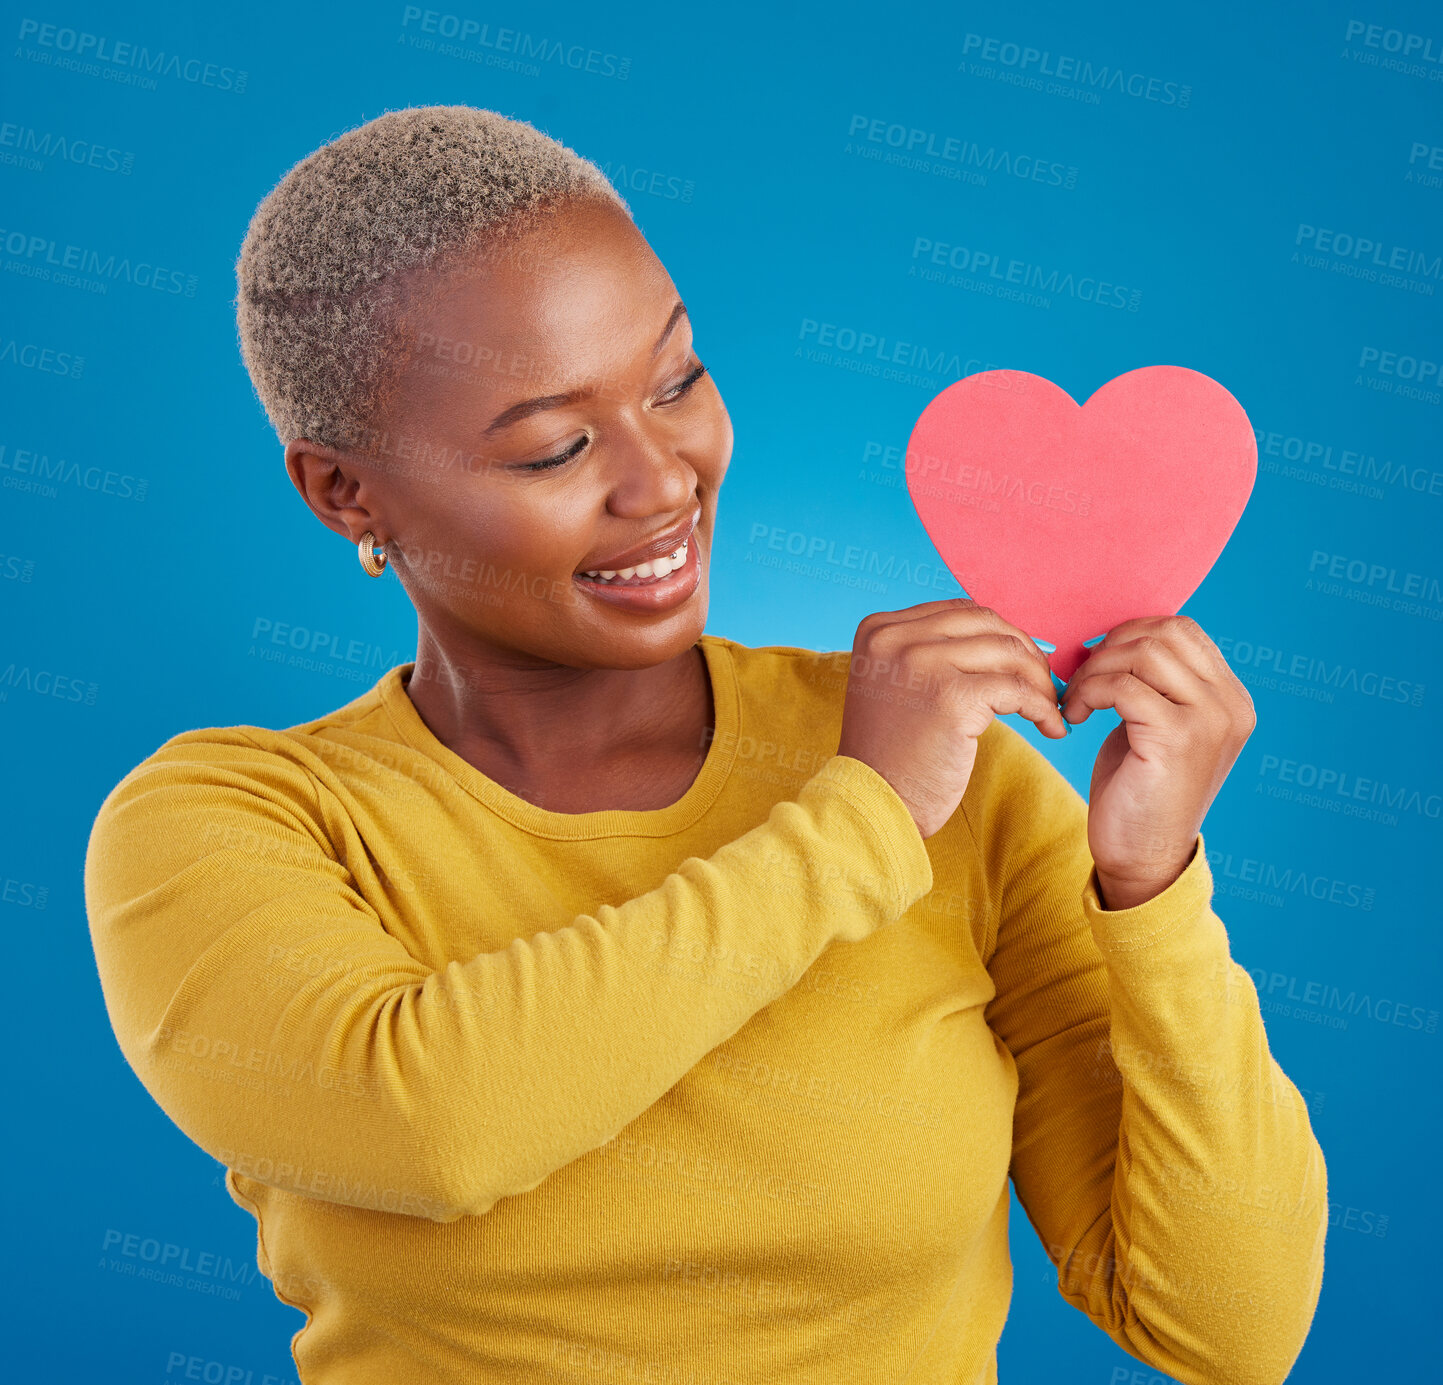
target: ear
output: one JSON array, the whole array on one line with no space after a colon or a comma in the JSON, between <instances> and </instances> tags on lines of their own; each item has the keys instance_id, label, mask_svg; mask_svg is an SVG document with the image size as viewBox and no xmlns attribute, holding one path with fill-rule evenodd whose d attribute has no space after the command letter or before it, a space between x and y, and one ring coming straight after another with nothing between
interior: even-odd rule
<instances>
[{"instance_id":1,"label":"ear","mask_svg":"<svg viewBox=\"0 0 1443 1385\"><path fill-rule=\"evenodd\" d=\"M348 455L328 446L301 439L291 441L285 448L286 468L292 482L309 507L328 528L355 544L367 530L375 532L377 544L385 545L387 536L381 532L376 515L367 507L361 471Z\"/></svg>"}]
</instances>

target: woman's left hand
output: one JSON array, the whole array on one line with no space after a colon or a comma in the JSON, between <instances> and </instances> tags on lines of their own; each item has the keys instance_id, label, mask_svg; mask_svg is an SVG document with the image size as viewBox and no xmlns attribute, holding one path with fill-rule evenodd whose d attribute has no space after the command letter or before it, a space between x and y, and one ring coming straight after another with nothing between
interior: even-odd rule
<instances>
[{"instance_id":1,"label":"woman's left hand","mask_svg":"<svg viewBox=\"0 0 1443 1385\"><path fill-rule=\"evenodd\" d=\"M1088 814L1089 845L1106 909L1126 909L1154 897L1179 877L1191 860L1204 816L1257 723L1252 699L1211 640L1191 618L1176 616L1135 618L1116 625L1075 672L1060 701L1064 719L1078 725L1097 708L1114 708L1123 721L1103 741L1092 775Z\"/></svg>"}]
</instances>

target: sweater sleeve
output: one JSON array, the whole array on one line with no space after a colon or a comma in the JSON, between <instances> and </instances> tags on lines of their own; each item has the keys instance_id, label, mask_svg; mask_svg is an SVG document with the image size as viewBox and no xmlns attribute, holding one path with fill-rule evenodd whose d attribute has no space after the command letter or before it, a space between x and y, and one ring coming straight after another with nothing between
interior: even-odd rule
<instances>
[{"instance_id":1,"label":"sweater sleeve","mask_svg":"<svg viewBox=\"0 0 1443 1385\"><path fill-rule=\"evenodd\" d=\"M444 1222L483 1213L612 1138L789 986L833 940L859 941L898 917L933 884L929 855L903 801L868 764L836 755L763 821L707 858L687 857L651 891L439 970L423 965L384 929L325 836L315 783L302 767L228 729L177 737L124 778L102 804L90 836L84 883L91 935L107 1010L124 1056L148 1091L189 1138L226 1165L244 1159L248 1178L335 1202L371 1207L380 1188L387 1207ZM741 987L723 962L739 956L765 960Z\"/></svg>"},{"instance_id":2,"label":"sweater sleeve","mask_svg":"<svg viewBox=\"0 0 1443 1385\"><path fill-rule=\"evenodd\" d=\"M1271 1056L1252 979L1231 957L1225 927L1211 908L1212 882L1201 833L1182 876L1150 901L1122 910L1104 909L1087 841L1087 803L1049 761L1013 729L999 723L996 782L968 821L986 859L996 909L996 943L987 965L997 991L986 1017L1015 1059L1019 1082L1011 1173L1019 1200L1057 1269L1060 1294L1130 1354L1187 1385L1276 1385L1287 1377L1308 1333L1320 1292L1327 1221L1326 1170L1302 1097Z\"/></svg>"}]
</instances>

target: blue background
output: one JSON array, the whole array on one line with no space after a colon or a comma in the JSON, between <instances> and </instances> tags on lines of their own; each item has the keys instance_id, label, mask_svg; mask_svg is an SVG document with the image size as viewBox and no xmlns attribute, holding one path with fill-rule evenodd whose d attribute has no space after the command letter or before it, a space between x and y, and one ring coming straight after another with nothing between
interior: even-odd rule
<instances>
[{"instance_id":1,"label":"blue background","mask_svg":"<svg viewBox=\"0 0 1443 1385\"><path fill-rule=\"evenodd\" d=\"M380 674L330 659L267 662L254 650L257 621L359 641L387 665L413 657L415 618L397 582L366 579L351 549L320 529L293 491L235 345L233 263L254 206L291 165L337 132L397 106L469 102L529 120L608 169L682 293L737 434L719 517L708 629L746 643L848 649L860 617L948 594L892 580L883 594L756 565L758 524L925 563L935 556L894 469L877 466L877 447L902 447L923 405L956 375L1001 366L1047 375L1081 401L1116 374L1153 363L1206 371L1238 397L1264 440L1256 489L1225 554L1186 607L1253 690L1260 722L1204 825L1234 955L1260 983L1274 1055L1308 1098L1335 1201L1322 1300L1294 1381L1407 1380L1437 1369L1428 1312L1436 1299L1439 967L1435 876L1439 845L1440 387L1401 392L1400 358L1438 362L1443 179L1425 151L1443 144L1443 15L1420 4L1111 6L732 6L441 4L438 11L598 50L603 73L548 62L522 72L439 54L401 4L253 5L225 15L162 5L7 7L0 163L4 218L0 375L7 401L0 456L0 716L6 765L0 911L11 956L8 1300L14 1379L161 1381L175 1352L292 1380L288 1340L303 1322L254 1271L254 1223L220 1187L221 1168L181 1135L133 1078L109 1030L85 923L80 865L95 809L117 779L171 734L200 725L300 723L351 700ZM1015 1301L999 1354L1002 1381L1160 1382L1057 1297L1054 1272L1014 1204ZM917 236L1128 286L1135 311L1062 295L1035 306L909 276ZM253 1272L231 1300L109 1270L106 1234L118 1231L229 1257ZM1171 102L1104 89L1089 101L1018 83L1017 58L974 72L987 38L1171 83ZM1073 169L1071 188L992 169L982 184L887 161L890 124ZM1376 822L1284 797L1270 756L1417 789L1421 805ZM41 40L28 19L216 64L215 85L171 75L124 85ZM1403 287L1346 273L1349 257L1294 258L1300 226L1323 228L1432 256ZM176 270L174 294L110 280L102 292L44 277L45 262L71 244ZM821 324L957 356L960 370L886 379L859 349L818 355ZM1370 603L1389 579L1308 586L1317 552L1427 579L1417 607ZM1058 745L1012 717L1084 793L1109 712ZM1248 885L1243 859L1343 883L1342 903ZM1386 695L1280 675L1295 657L1394 679ZM1387 29L1431 39L1431 58L1390 68ZM1345 451L1376 458L1381 477L1347 477ZM98 166L57 153L60 137L97 150Z\"/></svg>"}]
</instances>

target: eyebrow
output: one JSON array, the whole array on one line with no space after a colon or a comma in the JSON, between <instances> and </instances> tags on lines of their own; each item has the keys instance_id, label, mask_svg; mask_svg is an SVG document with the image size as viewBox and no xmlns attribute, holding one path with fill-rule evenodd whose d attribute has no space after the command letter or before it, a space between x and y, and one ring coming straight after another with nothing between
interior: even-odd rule
<instances>
[{"instance_id":1,"label":"eyebrow","mask_svg":"<svg viewBox=\"0 0 1443 1385\"><path fill-rule=\"evenodd\" d=\"M577 389L565 393L539 396L510 405L495 417L484 431L483 436L491 436L536 413L574 403L588 396L592 391L585 389ZM683 301L679 300L674 306L666 324L650 352L650 356L653 360L661 350L681 318L690 315Z\"/></svg>"}]
</instances>

